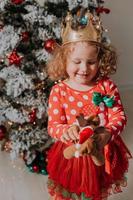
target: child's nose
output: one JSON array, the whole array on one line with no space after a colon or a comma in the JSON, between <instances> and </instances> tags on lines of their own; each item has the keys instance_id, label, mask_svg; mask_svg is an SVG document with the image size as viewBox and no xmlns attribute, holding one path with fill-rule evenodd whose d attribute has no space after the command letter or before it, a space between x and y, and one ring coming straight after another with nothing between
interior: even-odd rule
<instances>
[{"instance_id":1,"label":"child's nose","mask_svg":"<svg viewBox=\"0 0 133 200\"><path fill-rule=\"evenodd\" d=\"M87 64L88 63L82 63L81 68L82 71L85 72L86 72L88 67Z\"/></svg>"}]
</instances>

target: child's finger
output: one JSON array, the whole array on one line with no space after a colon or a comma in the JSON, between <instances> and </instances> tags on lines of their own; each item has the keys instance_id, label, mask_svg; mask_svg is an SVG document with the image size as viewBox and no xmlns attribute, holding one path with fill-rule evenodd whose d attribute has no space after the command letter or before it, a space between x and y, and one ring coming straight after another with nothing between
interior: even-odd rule
<instances>
[{"instance_id":1,"label":"child's finger","mask_svg":"<svg viewBox=\"0 0 133 200\"><path fill-rule=\"evenodd\" d=\"M60 139L63 143L67 144L67 141L64 139L63 134Z\"/></svg>"},{"instance_id":2,"label":"child's finger","mask_svg":"<svg viewBox=\"0 0 133 200\"><path fill-rule=\"evenodd\" d=\"M69 136L72 140L76 140L77 139L74 134L74 131L72 130L68 132Z\"/></svg>"},{"instance_id":3,"label":"child's finger","mask_svg":"<svg viewBox=\"0 0 133 200\"><path fill-rule=\"evenodd\" d=\"M69 135L69 133L64 133L63 135L64 139L68 140L67 141L71 139Z\"/></svg>"},{"instance_id":4,"label":"child's finger","mask_svg":"<svg viewBox=\"0 0 133 200\"><path fill-rule=\"evenodd\" d=\"M76 140L79 139L79 132L77 130L73 130L73 133Z\"/></svg>"}]
</instances>

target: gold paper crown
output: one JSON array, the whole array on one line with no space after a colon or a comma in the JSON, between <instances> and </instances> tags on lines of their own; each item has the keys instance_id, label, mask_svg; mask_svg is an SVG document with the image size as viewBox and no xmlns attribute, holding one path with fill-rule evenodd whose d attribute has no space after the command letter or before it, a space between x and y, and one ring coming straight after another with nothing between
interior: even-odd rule
<instances>
[{"instance_id":1,"label":"gold paper crown","mask_svg":"<svg viewBox=\"0 0 133 200\"><path fill-rule=\"evenodd\" d=\"M87 19L87 22L85 26L82 26L76 30L75 31L72 27L72 25L73 18L69 11L65 19L65 24L67 25L62 25L61 38L62 36L62 45L64 45L68 43L80 41L88 41L93 42L100 43L102 39L102 34L103 30L100 18L97 16L92 15L88 10L84 17Z\"/></svg>"}]
</instances>

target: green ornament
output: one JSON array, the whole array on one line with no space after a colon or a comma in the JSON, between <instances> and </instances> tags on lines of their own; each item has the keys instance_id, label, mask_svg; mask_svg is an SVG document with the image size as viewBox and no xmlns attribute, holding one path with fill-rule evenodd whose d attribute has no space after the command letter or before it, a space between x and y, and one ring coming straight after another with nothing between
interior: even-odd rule
<instances>
[{"instance_id":1,"label":"green ornament","mask_svg":"<svg viewBox=\"0 0 133 200\"><path fill-rule=\"evenodd\" d=\"M28 168L30 172L33 172L33 170L32 166L29 166Z\"/></svg>"},{"instance_id":2,"label":"green ornament","mask_svg":"<svg viewBox=\"0 0 133 200\"><path fill-rule=\"evenodd\" d=\"M115 104L114 96L110 98L106 96L102 98L104 99L103 100L106 106L110 108L111 107L113 107L114 102Z\"/></svg>"},{"instance_id":3,"label":"green ornament","mask_svg":"<svg viewBox=\"0 0 133 200\"><path fill-rule=\"evenodd\" d=\"M41 174L46 175L48 174L46 170L44 169L42 169L41 172Z\"/></svg>"},{"instance_id":4,"label":"green ornament","mask_svg":"<svg viewBox=\"0 0 133 200\"><path fill-rule=\"evenodd\" d=\"M103 100L102 95L100 93L96 92L94 92L93 95L92 99L94 103L94 104L98 106Z\"/></svg>"}]
</instances>

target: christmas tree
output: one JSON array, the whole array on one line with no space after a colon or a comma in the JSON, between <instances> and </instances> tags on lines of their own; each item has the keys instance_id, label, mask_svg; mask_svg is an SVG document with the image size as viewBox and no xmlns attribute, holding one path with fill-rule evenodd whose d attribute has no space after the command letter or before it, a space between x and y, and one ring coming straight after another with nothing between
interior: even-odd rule
<instances>
[{"instance_id":1,"label":"christmas tree","mask_svg":"<svg viewBox=\"0 0 133 200\"><path fill-rule=\"evenodd\" d=\"M37 1L31 0L1 0L0 3L0 139L2 143L2 149L7 150L11 149L10 151L12 158L22 155L25 162L28 167L32 171L44 174L46 173L45 169L46 165L45 158L45 153L53 141L47 133L47 106L50 89L53 84L49 79L46 72L46 64L52 53L55 47L56 43L61 43L60 34L60 25L63 18L65 17L68 10L70 10L74 15L81 6L97 11L98 15L103 12L109 13L109 10L101 6L104 2L100 0L99 1L93 0L60 0L52 1L52 0L41 2L41 6Z\"/></svg>"}]
</instances>

